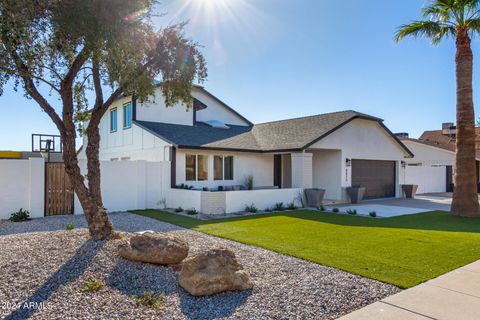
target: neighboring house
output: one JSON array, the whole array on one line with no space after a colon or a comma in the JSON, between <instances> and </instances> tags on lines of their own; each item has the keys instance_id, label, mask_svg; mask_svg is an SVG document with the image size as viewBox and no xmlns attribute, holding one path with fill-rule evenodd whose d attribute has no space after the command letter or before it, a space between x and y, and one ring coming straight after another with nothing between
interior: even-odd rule
<instances>
[{"instance_id":1,"label":"neighboring house","mask_svg":"<svg viewBox=\"0 0 480 320\"><path fill-rule=\"evenodd\" d=\"M153 102L141 103L130 97L124 97L113 104L102 120L100 126L101 137L100 158L104 161L131 160L164 161L170 164L170 188L185 184L201 190L214 190L242 185L249 176L253 177L253 185L255 189L321 188L326 189L326 199L347 201L345 189L353 185L366 187L366 198L400 197L400 185L403 181L403 160L413 156L407 147L385 127L381 119L354 111L345 111L252 125L250 121L200 86L193 88L194 105L192 109L180 104L167 108L159 88ZM78 157L86 158L83 149Z\"/></svg>"},{"instance_id":2,"label":"neighboring house","mask_svg":"<svg viewBox=\"0 0 480 320\"><path fill-rule=\"evenodd\" d=\"M456 132L456 127L451 123L443 123L441 130L426 131L417 139L409 138L407 133L396 134L399 138L413 153L414 157L406 160L407 164L405 172L405 184L418 184L418 193L449 192L453 192L453 178L455 166ZM477 181L479 176L480 156L480 138L479 140L480 129L477 127L477 163L476 168Z\"/></svg>"}]
</instances>

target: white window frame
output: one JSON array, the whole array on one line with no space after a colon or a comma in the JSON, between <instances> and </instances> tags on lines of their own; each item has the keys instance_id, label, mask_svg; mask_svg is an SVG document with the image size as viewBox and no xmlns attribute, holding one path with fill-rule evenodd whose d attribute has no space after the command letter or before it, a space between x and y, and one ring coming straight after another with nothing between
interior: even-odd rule
<instances>
[{"instance_id":1,"label":"white window frame","mask_svg":"<svg viewBox=\"0 0 480 320\"><path fill-rule=\"evenodd\" d=\"M130 129L132 124L132 113L133 111L131 102L126 102L128 103L123 104L123 129ZM130 112L130 114L128 118L127 117L126 110L127 112L127 106L129 106Z\"/></svg>"},{"instance_id":2,"label":"white window frame","mask_svg":"<svg viewBox=\"0 0 480 320\"><path fill-rule=\"evenodd\" d=\"M222 159L222 178L220 179L215 179L215 158L213 161L213 175L214 181L232 181L236 179L234 179L235 171L233 168L234 162L235 162L234 158L236 158L232 155L220 155L216 154L218 155L214 155L214 157L221 157ZM232 157L232 169L233 171L232 178L227 180L225 178L225 159L228 157Z\"/></svg>"},{"instance_id":3,"label":"white window frame","mask_svg":"<svg viewBox=\"0 0 480 320\"><path fill-rule=\"evenodd\" d=\"M112 133L117 132L118 126L118 109L115 107L110 110L110 124L109 122L110 128L110 132ZM113 121L113 113L115 113L115 121ZM113 125L114 123L114 127L113 129Z\"/></svg>"}]
</instances>

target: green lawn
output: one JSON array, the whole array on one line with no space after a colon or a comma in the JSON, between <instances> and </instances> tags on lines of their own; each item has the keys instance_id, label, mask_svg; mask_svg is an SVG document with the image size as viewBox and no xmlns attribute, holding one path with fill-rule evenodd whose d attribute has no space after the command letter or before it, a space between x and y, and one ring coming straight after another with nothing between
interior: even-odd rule
<instances>
[{"instance_id":1,"label":"green lawn","mask_svg":"<svg viewBox=\"0 0 480 320\"><path fill-rule=\"evenodd\" d=\"M480 219L471 219L454 217L445 212L433 212L382 219L306 211L298 211L256 216L233 218L210 221L203 221L154 210L134 211L134 213L189 228L209 234L265 248L324 265L330 266L370 278L375 279L404 288L410 287L472 262L480 258Z\"/></svg>"}]
</instances>

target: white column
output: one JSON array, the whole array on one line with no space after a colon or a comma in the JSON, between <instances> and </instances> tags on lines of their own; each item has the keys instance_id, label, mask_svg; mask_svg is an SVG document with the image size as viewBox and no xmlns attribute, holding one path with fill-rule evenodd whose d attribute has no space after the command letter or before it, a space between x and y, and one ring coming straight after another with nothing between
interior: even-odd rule
<instances>
[{"instance_id":1,"label":"white column","mask_svg":"<svg viewBox=\"0 0 480 320\"><path fill-rule=\"evenodd\" d=\"M313 154L309 153L291 153L292 177L292 188L312 188L313 183L312 172L312 162Z\"/></svg>"},{"instance_id":2,"label":"white column","mask_svg":"<svg viewBox=\"0 0 480 320\"><path fill-rule=\"evenodd\" d=\"M43 217L45 213L44 211L45 207L45 162L44 158L29 158L29 174L30 178L29 187L29 211L31 217Z\"/></svg>"}]
</instances>

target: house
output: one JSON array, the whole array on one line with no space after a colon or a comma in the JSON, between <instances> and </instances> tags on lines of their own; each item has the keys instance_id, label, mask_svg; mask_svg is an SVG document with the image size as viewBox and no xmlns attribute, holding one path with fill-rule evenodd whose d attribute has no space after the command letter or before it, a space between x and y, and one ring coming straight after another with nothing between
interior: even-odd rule
<instances>
[{"instance_id":1,"label":"house","mask_svg":"<svg viewBox=\"0 0 480 320\"><path fill-rule=\"evenodd\" d=\"M100 149L100 160L112 162L123 160L167 163L169 168L167 203L180 203L179 197L186 200L196 191L201 192L198 196L204 202L220 201L216 211L230 211L239 209L252 202L269 201L259 194L288 203L304 188L326 188L326 198L338 201L347 201L346 188L352 186L366 186L366 198L400 197L400 186L403 182L403 161L414 154L387 128L379 118L350 110L258 124L253 124L238 112L200 86L194 86L192 93L194 101L192 109L180 104L166 108L160 88L152 101L142 103L130 97L123 97L112 105L100 123L101 142ZM245 191L215 192L210 191L242 189L249 177L253 178L252 198L248 198ZM178 186L193 188L187 196L181 197ZM243 200L227 200L235 194L242 194ZM229 206L228 201L238 202L236 206ZM203 203L199 209L210 211ZM83 149L78 158L86 158Z\"/></svg>"},{"instance_id":2,"label":"house","mask_svg":"<svg viewBox=\"0 0 480 320\"><path fill-rule=\"evenodd\" d=\"M406 160L405 179L405 184L418 184L418 193L453 192L453 178L455 166L456 135L456 128L453 123L442 123L442 129L426 131L417 139L410 138L407 133L396 134L399 138L413 153L414 157ZM477 162L476 169L477 181L479 181L480 155L480 128L477 128Z\"/></svg>"}]
</instances>

